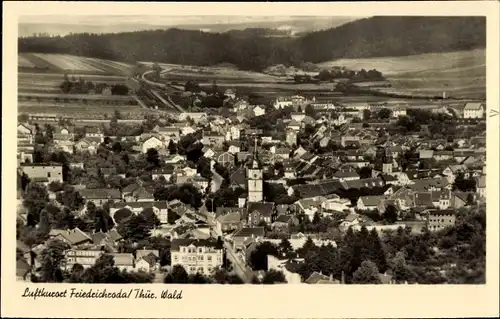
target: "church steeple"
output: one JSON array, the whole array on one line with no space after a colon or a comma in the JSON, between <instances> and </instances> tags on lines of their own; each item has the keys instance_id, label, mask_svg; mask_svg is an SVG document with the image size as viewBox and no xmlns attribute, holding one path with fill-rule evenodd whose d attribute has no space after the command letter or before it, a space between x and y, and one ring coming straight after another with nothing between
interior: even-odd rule
<instances>
[{"instance_id":1,"label":"church steeple","mask_svg":"<svg viewBox=\"0 0 500 319\"><path fill-rule=\"evenodd\" d=\"M386 147L384 151L382 166L382 169L383 173L392 173L393 165L393 160L392 153L389 148L390 147Z\"/></svg>"},{"instance_id":2,"label":"church steeple","mask_svg":"<svg viewBox=\"0 0 500 319\"><path fill-rule=\"evenodd\" d=\"M252 161L251 165L252 169L259 169L258 149L257 146L257 138L255 138L254 141L254 147Z\"/></svg>"},{"instance_id":3,"label":"church steeple","mask_svg":"<svg viewBox=\"0 0 500 319\"><path fill-rule=\"evenodd\" d=\"M257 144L257 139L254 139L254 146L253 157L251 165L247 170L248 202L263 202L263 173L260 167L258 159Z\"/></svg>"}]
</instances>

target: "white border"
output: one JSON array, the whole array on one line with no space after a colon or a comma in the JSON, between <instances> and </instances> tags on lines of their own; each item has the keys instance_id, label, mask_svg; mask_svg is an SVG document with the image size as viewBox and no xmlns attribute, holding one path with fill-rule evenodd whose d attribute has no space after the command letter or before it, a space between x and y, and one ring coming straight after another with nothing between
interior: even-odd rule
<instances>
[{"instance_id":1,"label":"white border","mask_svg":"<svg viewBox=\"0 0 500 319\"><path fill-rule=\"evenodd\" d=\"M177 3L37 2L3 2L3 85L2 152L2 285L1 312L4 317L99 317L103 318L136 317L148 318L159 317L183 318L232 317L260 318L339 317L349 318L378 317L473 317L498 316L498 223L498 207L499 117L488 118L487 133L487 205L487 284L474 286L441 285L437 286L387 286L367 287L334 285L328 286L291 285L259 286L177 285L169 288L183 289L184 299L180 301L92 300L25 299L20 297L27 284L15 282L14 256L15 192L15 158L17 70L17 21L19 15L65 14L82 15L172 15L276 15L317 15L357 16L388 15L476 15L487 16L487 104L498 109L499 20L499 3L494 1L429 2L317 3ZM47 284L45 288L61 289L75 285ZM108 287L115 290L122 287L114 285L91 285L93 289ZM144 285L144 288L159 290L168 286ZM141 285L126 285L136 288Z\"/></svg>"}]
</instances>

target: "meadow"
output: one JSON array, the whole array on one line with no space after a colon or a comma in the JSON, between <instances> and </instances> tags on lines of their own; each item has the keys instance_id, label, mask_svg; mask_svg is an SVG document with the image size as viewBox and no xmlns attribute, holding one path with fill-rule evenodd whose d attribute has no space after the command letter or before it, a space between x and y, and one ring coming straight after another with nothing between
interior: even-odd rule
<instances>
[{"instance_id":1,"label":"meadow","mask_svg":"<svg viewBox=\"0 0 500 319\"><path fill-rule=\"evenodd\" d=\"M392 88L376 88L381 91L396 93L422 95L441 95L443 91L449 96L463 98L467 97L484 98L486 90L486 54L484 49L477 50L443 53L421 54L402 57L389 57L362 59L343 59L317 64L322 68L328 68L339 66L354 70L367 69L376 69L383 73L391 84Z\"/></svg>"},{"instance_id":2,"label":"meadow","mask_svg":"<svg viewBox=\"0 0 500 319\"><path fill-rule=\"evenodd\" d=\"M18 112L30 114L56 114L62 117L78 118L101 119L112 116L116 109L131 118L142 118L151 112L141 107L133 96L100 95L80 94L63 94L60 87L66 73L71 80L81 79L95 83L105 83L109 85L120 84L125 84L127 71L132 67L126 63L59 54L50 54L24 53L18 55L18 64L19 70L17 83L18 99Z\"/></svg>"},{"instance_id":3,"label":"meadow","mask_svg":"<svg viewBox=\"0 0 500 319\"><path fill-rule=\"evenodd\" d=\"M75 74L75 73L95 75L103 74L114 75L128 75L132 69L132 65L126 63L99 59L62 54L28 53L20 53L18 56L18 67L23 72L44 72L64 73Z\"/></svg>"}]
</instances>

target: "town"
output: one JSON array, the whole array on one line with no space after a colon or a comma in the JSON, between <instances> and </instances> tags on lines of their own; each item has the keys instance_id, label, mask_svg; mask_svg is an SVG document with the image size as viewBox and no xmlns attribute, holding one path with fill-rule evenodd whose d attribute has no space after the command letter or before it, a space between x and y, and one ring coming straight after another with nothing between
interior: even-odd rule
<instances>
[{"instance_id":1,"label":"town","mask_svg":"<svg viewBox=\"0 0 500 319\"><path fill-rule=\"evenodd\" d=\"M130 78L126 85L140 98L164 105L142 119L131 119L117 110L110 119L97 120L25 113L18 116L17 135L17 276L19 280L38 282L105 283L278 284L398 284L485 283L486 103L482 101L440 100L419 100L417 104L394 98L381 102L320 99L311 94L282 94L269 102L252 101L248 95L238 93L238 87L220 89L215 82L209 89L200 88L192 81L177 83L189 93L194 110L178 103L175 96L162 97L150 83L153 79ZM223 107L210 109L209 104L219 102ZM183 111L160 111L169 106Z\"/></svg>"}]
</instances>

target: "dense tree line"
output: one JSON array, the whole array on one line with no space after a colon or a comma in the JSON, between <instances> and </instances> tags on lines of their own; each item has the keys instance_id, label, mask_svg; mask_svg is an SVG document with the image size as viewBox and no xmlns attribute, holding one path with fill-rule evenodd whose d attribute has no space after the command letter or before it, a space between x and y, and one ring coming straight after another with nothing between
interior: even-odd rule
<instances>
[{"instance_id":1,"label":"dense tree line","mask_svg":"<svg viewBox=\"0 0 500 319\"><path fill-rule=\"evenodd\" d=\"M319 62L342 58L362 58L384 56L398 56L430 52L444 52L485 47L485 17L373 17L352 22L336 28L310 33L297 38L285 37L264 37L260 31L242 37L234 33L208 33L197 31L173 29L165 30L131 32L115 34L72 34L62 37L41 36L21 38L17 41L20 52L61 53L132 62L141 61L159 61L168 63L202 65L213 65L226 62L231 63L242 69L261 70L268 66L278 64L300 66L304 61Z\"/></svg>"}]
</instances>

